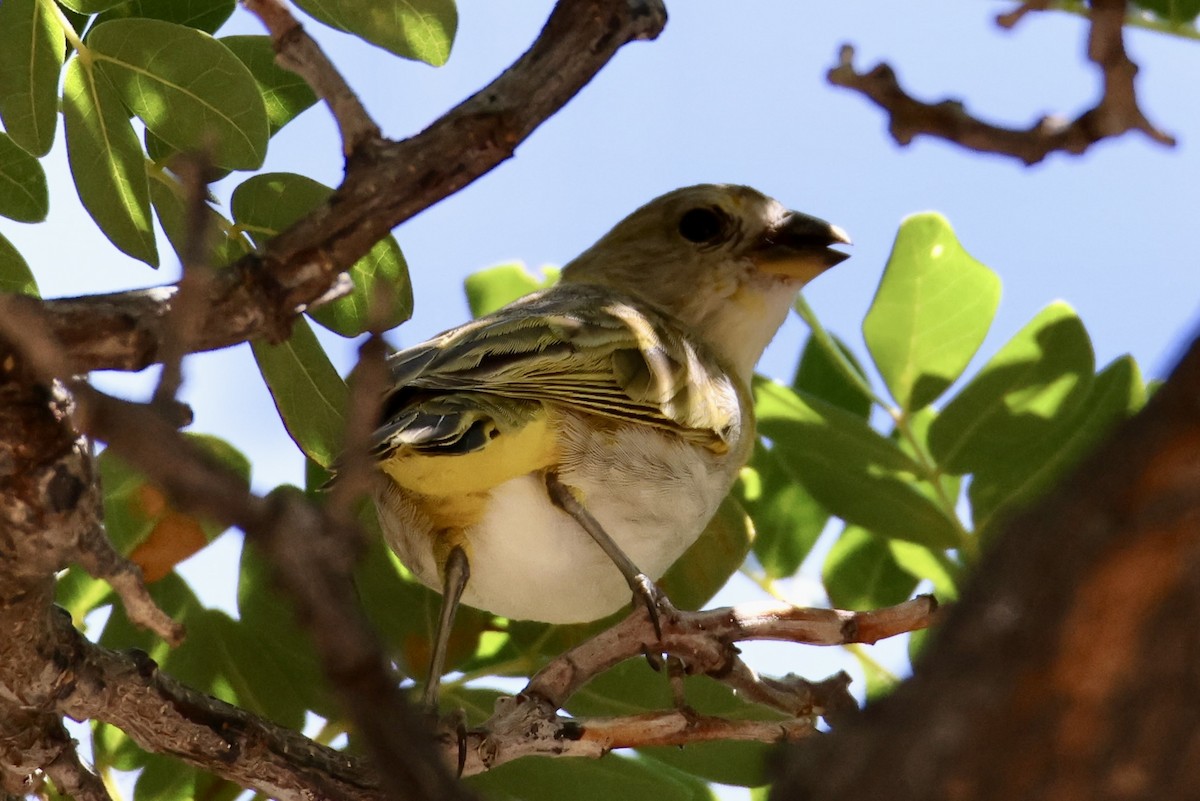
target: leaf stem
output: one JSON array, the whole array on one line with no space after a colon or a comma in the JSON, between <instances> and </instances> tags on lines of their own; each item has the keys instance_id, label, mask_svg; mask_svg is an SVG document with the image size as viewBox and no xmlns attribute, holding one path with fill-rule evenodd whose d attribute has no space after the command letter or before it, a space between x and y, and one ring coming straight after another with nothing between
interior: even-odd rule
<instances>
[{"instance_id":1,"label":"leaf stem","mask_svg":"<svg viewBox=\"0 0 1200 801\"><path fill-rule=\"evenodd\" d=\"M74 27L54 0L39 0L43 7L51 13L59 24L67 41L78 54L84 64L90 66L91 56L90 51L79 36Z\"/></svg>"},{"instance_id":2,"label":"leaf stem","mask_svg":"<svg viewBox=\"0 0 1200 801\"><path fill-rule=\"evenodd\" d=\"M866 397L874 403L885 409L889 409L889 404L874 392L870 385L847 358L817 317L801 293L797 295L793 308L809 327L813 336L842 375Z\"/></svg>"}]
</instances>

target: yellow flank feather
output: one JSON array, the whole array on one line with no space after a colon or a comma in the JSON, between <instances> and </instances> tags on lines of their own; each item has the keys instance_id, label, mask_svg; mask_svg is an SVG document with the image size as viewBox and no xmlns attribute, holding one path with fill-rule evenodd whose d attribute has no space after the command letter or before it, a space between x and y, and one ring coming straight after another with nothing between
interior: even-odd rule
<instances>
[{"instance_id":1,"label":"yellow flank feather","mask_svg":"<svg viewBox=\"0 0 1200 801\"><path fill-rule=\"evenodd\" d=\"M399 486L421 495L442 499L487 492L508 480L543 469L557 462L556 438L547 413L543 412L518 430L499 433L480 449L463 454L429 455L406 448L397 448L381 463L381 467Z\"/></svg>"}]
</instances>

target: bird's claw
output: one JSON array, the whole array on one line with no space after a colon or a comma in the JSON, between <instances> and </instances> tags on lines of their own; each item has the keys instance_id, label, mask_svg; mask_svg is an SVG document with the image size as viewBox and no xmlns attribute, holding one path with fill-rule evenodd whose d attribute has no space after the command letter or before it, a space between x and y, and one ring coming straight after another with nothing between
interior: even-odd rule
<instances>
[{"instance_id":1,"label":"bird's claw","mask_svg":"<svg viewBox=\"0 0 1200 801\"><path fill-rule=\"evenodd\" d=\"M662 642L662 619L672 619L677 611L665 593L646 574L638 573L631 583L634 595L634 605L641 604L646 608L650 621L654 629L657 640Z\"/></svg>"}]
</instances>

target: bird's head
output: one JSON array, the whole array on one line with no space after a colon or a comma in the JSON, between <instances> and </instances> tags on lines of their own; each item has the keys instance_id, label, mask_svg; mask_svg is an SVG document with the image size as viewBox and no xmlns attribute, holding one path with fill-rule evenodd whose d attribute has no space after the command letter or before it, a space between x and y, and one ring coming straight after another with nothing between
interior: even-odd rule
<instances>
[{"instance_id":1,"label":"bird's head","mask_svg":"<svg viewBox=\"0 0 1200 801\"><path fill-rule=\"evenodd\" d=\"M651 201L618 223L610 232L564 268L563 282L603 285L638 297L673 315L725 356L745 379L785 317L797 291L811 279L849 257L831 246L851 242L844 230L817 218L789 210L777 201L747 186L706 184L678 189Z\"/></svg>"}]
</instances>

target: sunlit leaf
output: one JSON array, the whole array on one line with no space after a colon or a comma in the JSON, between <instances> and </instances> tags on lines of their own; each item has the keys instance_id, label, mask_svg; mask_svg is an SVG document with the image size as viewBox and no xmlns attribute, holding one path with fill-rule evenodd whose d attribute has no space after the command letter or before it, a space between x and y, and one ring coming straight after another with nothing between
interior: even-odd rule
<instances>
[{"instance_id":1,"label":"sunlit leaf","mask_svg":"<svg viewBox=\"0 0 1200 801\"><path fill-rule=\"evenodd\" d=\"M105 79L94 69L86 68L77 57L67 64L63 95L64 125L70 166L80 200L98 226L114 245L127 254L156 267L158 260L151 219L149 192L142 149L119 98Z\"/></svg>"},{"instance_id":2,"label":"sunlit leaf","mask_svg":"<svg viewBox=\"0 0 1200 801\"><path fill-rule=\"evenodd\" d=\"M929 429L929 445L936 460L944 470L957 473L1025 467L1029 454L1066 422L1087 395L1095 365L1089 336L1074 311L1062 302L1049 305L997 352L961 392L949 401Z\"/></svg>"},{"instance_id":3,"label":"sunlit leaf","mask_svg":"<svg viewBox=\"0 0 1200 801\"><path fill-rule=\"evenodd\" d=\"M921 473L921 467L891 441L871 429L860 417L810 396L803 396L774 382L755 381L754 390L760 432L773 442L773 450L784 466L803 482L806 489L831 513L883 536L899 538L938 548L953 547L959 538L957 526L936 505L911 486L913 478Z\"/></svg>"},{"instance_id":4,"label":"sunlit leaf","mask_svg":"<svg viewBox=\"0 0 1200 801\"><path fill-rule=\"evenodd\" d=\"M918 410L937 398L956 380L984 340L998 305L1001 286L997 275L965 252L945 218L933 212L910 216L901 225L878 290L863 323L863 333L871 355L897 403L906 411Z\"/></svg>"},{"instance_id":5,"label":"sunlit leaf","mask_svg":"<svg viewBox=\"0 0 1200 801\"><path fill-rule=\"evenodd\" d=\"M896 564L903 570L917 579L930 581L933 586L933 592L938 601L945 602L957 599L960 568L945 554L913 543L893 539L886 542Z\"/></svg>"},{"instance_id":6,"label":"sunlit leaf","mask_svg":"<svg viewBox=\"0 0 1200 801\"><path fill-rule=\"evenodd\" d=\"M65 52L64 34L45 0L4 0L0 5L0 118L7 133L15 143L32 155L42 156L51 149L57 124L58 100L57 88Z\"/></svg>"},{"instance_id":7,"label":"sunlit leaf","mask_svg":"<svg viewBox=\"0 0 1200 801\"><path fill-rule=\"evenodd\" d=\"M826 557L822 572L823 582L832 604L838 608L857 610L869 610L897 604L909 598L919 580L900 568L888 546L888 542L859 527L850 525L843 530Z\"/></svg>"},{"instance_id":8,"label":"sunlit leaf","mask_svg":"<svg viewBox=\"0 0 1200 801\"><path fill-rule=\"evenodd\" d=\"M34 277L28 265L17 249L5 238L0 234L0 292L5 292L22 294L38 297L39 291Z\"/></svg>"},{"instance_id":9,"label":"sunlit leaf","mask_svg":"<svg viewBox=\"0 0 1200 801\"><path fill-rule=\"evenodd\" d=\"M269 36L261 35L226 36L219 40L245 64L254 77L263 96L271 135L316 102L316 96L307 83L297 74L279 67L275 61L275 50Z\"/></svg>"},{"instance_id":10,"label":"sunlit leaf","mask_svg":"<svg viewBox=\"0 0 1200 801\"><path fill-rule=\"evenodd\" d=\"M65 7L81 15L90 15L99 13L104 11L123 2L125 0L58 0Z\"/></svg>"},{"instance_id":11,"label":"sunlit leaf","mask_svg":"<svg viewBox=\"0 0 1200 801\"><path fill-rule=\"evenodd\" d=\"M259 87L247 67L221 43L197 29L153 19L122 19L104 23L93 28L87 39L98 69L114 84L126 106L143 121L148 129L178 151L199 151L207 153L215 166L233 169L254 169L261 165L265 155L268 136L267 116Z\"/></svg>"},{"instance_id":12,"label":"sunlit leaf","mask_svg":"<svg viewBox=\"0 0 1200 801\"><path fill-rule=\"evenodd\" d=\"M7 135L0 131L0 215L22 222L38 222L45 219L49 205L48 189L45 174L38 160L21 148Z\"/></svg>"},{"instance_id":13,"label":"sunlit leaf","mask_svg":"<svg viewBox=\"0 0 1200 801\"><path fill-rule=\"evenodd\" d=\"M749 463L741 472L733 494L753 520L754 532L753 551L768 578L777 579L793 575L812 549L829 519L829 514L781 463L777 456L761 443L757 443Z\"/></svg>"},{"instance_id":14,"label":"sunlit leaf","mask_svg":"<svg viewBox=\"0 0 1200 801\"><path fill-rule=\"evenodd\" d=\"M98 25L113 19L136 18L149 18L175 23L209 33L214 33L231 15L236 5L236 0L126 0L109 9L95 19L94 25Z\"/></svg>"},{"instance_id":15,"label":"sunlit leaf","mask_svg":"<svg viewBox=\"0 0 1200 801\"><path fill-rule=\"evenodd\" d=\"M863 417L867 417L871 407L871 400L836 367L831 357L814 337L810 336L806 341L792 383L794 389L805 392ZM833 337L833 341L845 359L860 377L865 377L863 369L848 347L838 337Z\"/></svg>"},{"instance_id":16,"label":"sunlit leaf","mask_svg":"<svg viewBox=\"0 0 1200 801\"><path fill-rule=\"evenodd\" d=\"M340 453L345 424L344 417L348 391L345 383L333 366L309 325L302 318L294 320L292 336L286 341L275 346L262 341L252 341L254 357L289 434L303 453L323 467L330 467Z\"/></svg>"},{"instance_id":17,"label":"sunlit leaf","mask_svg":"<svg viewBox=\"0 0 1200 801\"><path fill-rule=\"evenodd\" d=\"M169 174L163 173L152 177L149 185L152 204L167 238L178 257L183 260L190 245L189 238L197 233L191 229L195 226L190 220L183 187ZM213 267L225 267L252 250L250 244L243 235L231 233L231 223L206 204L204 210L206 247L200 249L206 266Z\"/></svg>"},{"instance_id":18,"label":"sunlit leaf","mask_svg":"<svg viewBox=\"0 0 1200 801\"><path fill-rule=\"evenodd\" d=\"M993 517L1002 507L1012 510L1026 506L1046 492L1056 481L1118 423L1141 407L1145 400L1144 384L1137 365L1131 357L1125 356L1114 361L1097 375L1086 398L1068 421L1027 451L1028 459L1022 464L1002 462L982 467L974 476L969 493L975 525L980 529L990 526Z\"/></svg>"},{"instance_id":19,"label":"sunlit leaf","mask_svg":"<svg viewBox=\"0 0 1200 801\"><path fill-rule=\"evenodd\" d=\"M519 262L495 266L478 271L468 276L464 282L464 288L472 315L478 317L488 314L526 295L554 284L558 278L558 271L543 268L543 275L540 279L532 275Z\"/></svg>"},{"instance_id":20,"label":"sunlit leaf","mask_svg":"<svg viewBox=\"0 0 1200 801\"><path fill-rule=\"evenodd\" d=\"M400 56L440 66L448 59L457 27L457 9L454 0L297 0L297 5L315 18L330 26L356 35L369 42Z\"/></svg>"},{"instance_id":21,"label":"sunlit leaf","mask_svg":"<svg viewBox=\"0 0 1200 801\"><path fill-rule=\"evenodd\" d=\"M355 336L368 330L374 322L382 329L391 328L409 318L412 310L412 294L406 262L394 239L390 235L379 242L348 270L354 287L349 294L311 311L311 316L322 325L344 336ZM254 240L260 245L324 202L332 192L330 188L303 176L287 173L268 173L254 176L234 189L231 206L236 222L247 229Z\"/></svg>"}]
</instances>

